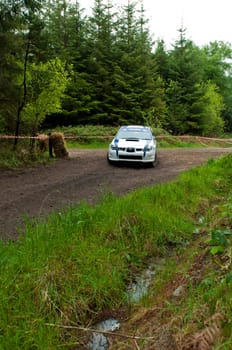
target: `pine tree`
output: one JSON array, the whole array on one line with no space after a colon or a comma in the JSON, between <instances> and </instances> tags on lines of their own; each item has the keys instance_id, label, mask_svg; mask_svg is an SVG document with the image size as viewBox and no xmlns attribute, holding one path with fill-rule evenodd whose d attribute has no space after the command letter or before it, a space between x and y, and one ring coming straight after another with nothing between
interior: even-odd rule
<instances>
[{"instance_id":1,"label":"pine tree","mask_svg":"<svg viewBox=\"0 0 232 350\"><path fill-rule=\"evenodd\" d=\"M182 28L179 30L180 34L179 40L175 44L174 48L169 55L169 73L167 94L168 108L168 127L173 133L178 134L188 133L193 134L199 132L199 126L201 117L201 113L198 107L197 113L192 107L196 102L204 93L201 87L201 83L204 76L204 63L203 56L199 48L194 45L193 42L185 38L185 29Z\"/></svg>"},{"instance_id":2,"label":"pine tree","mask_svg":"<svg viewBox=\"0 0 232 350\"><path fill-rule=\"evenodd\" d=\"M113 93L115 94L116 98L115 114L118 115L118 123L137 123L141 124L145 122L149 116L149 120L154 122L157 115L158 109L161 116L165 113L165 104L163 98L163 89L161 81L158 76L155 63L152 56L152 43L147 26L148 22L145 18L145 14L142 0L140 3L141 6L138 12L135 3L128 1L128 4L122 8L122 13L117 27L116 56L114 89Z\"/></svg>"},{"instance_id":3,"label":"pine tree","mask_svg":"<svg viewBox=\"0 0 232 350\"><path fill-rule=\"evenodd\" d=\"M88 71L88 82L92 84L92 109L90 119L95 123L106 124L112 122L112 106L114 102L112 95L112 82L114 78L114 39L115 41L114 32L115 31L114 24L114 17L115 15L112 11L112 5L109 0L105 6L103 0L95 0L92 17L89 20L90 36L92 49L87 61Z\"/></svg>"}]
</instances>

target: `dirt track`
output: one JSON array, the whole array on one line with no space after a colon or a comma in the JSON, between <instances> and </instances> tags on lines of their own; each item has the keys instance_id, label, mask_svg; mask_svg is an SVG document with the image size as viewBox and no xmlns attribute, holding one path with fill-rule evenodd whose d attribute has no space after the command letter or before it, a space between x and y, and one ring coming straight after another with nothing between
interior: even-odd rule
<instances>
[{"instance_id":1,"label":"dirt track","mask_svg":"<svg viewBox=\"0 0 232 350\"><path fill-rule=\"evenodd\" d=\"M23 224L24 216L35 217L42 217L52 211L62 210L65 206L80 202L83 198L93 205L103 194L110 191L119 195L123 195L137 188L161 183L170 181L180 173L188 169L204 163L210 158L217 158L227 152L231 152L231 148L205 148L203 149L183 149L159 150L158 154L159 161L155 168L146 168L139 166L110 166L106 160L106 150L80 150L70 151L70 159L66 160L59 160L54 163L47 166L38 166L28 169L15 171L5 170L1 171L0 178L0 188L1 194L0 209L1 213L0 220L0 238L5 240L16 239L18 229L23 229Z\"/></svg>"}]
</instances>

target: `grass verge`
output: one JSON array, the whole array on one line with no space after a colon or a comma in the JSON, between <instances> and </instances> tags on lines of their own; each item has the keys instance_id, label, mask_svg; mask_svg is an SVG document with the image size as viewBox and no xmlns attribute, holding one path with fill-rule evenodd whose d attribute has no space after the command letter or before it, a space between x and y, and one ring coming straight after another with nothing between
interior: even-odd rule
<instances>
[{"instance_id":1,"label":"grass verge","mask_svg":"<svg viewBox=\"0 0 232 350\"><path fill-rule=\"evenodd\" d=\"M223 337L219 346L227 343L231 346L232 335L227 333L231 323L232 308L231 301L231 222L232 192L231 188L232 172L232 155L216 160L211 160L205 165L184 173L176 180L167 184L137 190L123 198L116 197L109 193L105 194L100 204L92 207L83 202L79 206L68 208L65 213L51 215L43 222L27 222L25 231L17 242L2 243L0 247L0 306L1 310L0 329L0 339L1 349L39 349L48 350L61 348L68 349L80 349L87 339L81 330L65 328L71 326L86 326L97 320L100 312L128 307L128 314L132 307L128 304L127 287L136 272L145 268L151 259L164 258L165 263L154 283L154 287L149 297L134 308L138 311L146 306L149 310L155 306L162 310L160 320L165 324L172 319L171 325L180 341L189 330L197 330L204 326L204 320L217 312L222 313L225 320L223 327ZM174 302L167 292L171 290L170 286L183 286L188 292ZM196 276L191 273L192 267L198 260L202 262L195 270ZM147 325L139 330L145 334L153 330ZM147 342L143 341L140 345L141 349L149 348ZM62 327L51 327L47 324L62 325ZM198 270L202 271L205 264L204 273L197 275ZM138 316L140 324L146 319ZM135 326L139 322L131 324L130 330ZM124 349L122 344L117 349Z\"/></svg>"}]
</instances>

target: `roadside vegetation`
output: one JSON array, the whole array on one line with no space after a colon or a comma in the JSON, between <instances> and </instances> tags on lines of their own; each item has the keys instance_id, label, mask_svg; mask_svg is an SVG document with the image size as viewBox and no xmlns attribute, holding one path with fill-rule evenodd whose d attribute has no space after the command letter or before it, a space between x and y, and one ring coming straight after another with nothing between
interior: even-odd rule
<instances>
[{"instance_id":1,"label":"roadside vegetation","mask_svg":"<svg viewBox=\"0 0 232 350\"><path fill-rule=\"evenodd\" d=\"M122 198L106 192L98 205L91 206L84 202L63 212L50 215L43 221L26 221L26 227L16 242L0 243L0 264L0 306L1 310L0 327L0 339L1 349L80 349L87 344L90 334L86 328L90 328L105 315L118 315L127 320L120 330L126 337L112 337L112 349L149 349L157 334L161 328L171 330L176 343L180 349L189 349L200 339L209 345L208 349L232 349L231 325L232 306L231 293L232 281L231 258L232 228L232 192L231 188L232 174L232 154L217 160L209 160L207 164L184 173L175 180L169 183L137 190ZM136 274L152 265L157 270L149 294L137 303L128 302L127 288ZM182 291L175 297L173 293L178 288ZM138 339L133 339L134 334L138 335Z\"/></svg>"},{"instance_id":2,"label":"roadside vegetation","mask_svg":"<svg viewBox=\"0 0 232 350\"><path fill-rule=\"evenodd\" d=\"M40 163L46 164L46 163L51 161L48 153L42 153L35 150L31 151L30 141L26 140L20 140L18 143L17 151L15 151L12 140L2 140L0 136L0 169L16 169L20 167L23 167Z\"/></svg>"},{"instance_id":3,"label":"roadside vegetation","mask_svg":"<svg viewBox=\"0 0 232 350\"><path fill-rule=\"evenodd\" d=\"M64 127L60 127L55 129L56 131L61 132L65 135L66 141L69 148L107 148L111 140L118 130L118 127L113 127L96 125L84 125L86 126ZM171 134L164 129L155 127L147 121L144 125L149 125L152 127L153 133L157 139L158 147L166 148L187 147L231 147L232 141L232 135L228 134L222 134L220 138L212 138L192 136L184 135L186 136L175 136ZM48 130L51 132L53 130Z\"/></svg>"},{"instance_id":4,"label":"roadside vegetation","mask_svg":"<svg viewBox=\"0 0 232 350\"><path fill-rule=\"evenodd\" d=\"M48 157L49 155L48 149L41 152L38 146L38 141L28 138L20 138L17 142L17 148L14 147L14 138L7 139L0 136L0 168L14 168L31 165L38 163L47 163L55 160ZM75 148L82 149L86 148L91 149L108 148L109 143L117 131L119 127L111 127L96 125L84 125L86 126L64 127L58 127L54 129L42 130L41 133L46 135L52 132L58 132L64 134L67 149L71 149ZM205 138L190 136L176 136L172 135L163 129L153 127L153 132L157 139L157 148L164 148L187 147L231 147L232 143L232 134L222 135L222 138Z\"/></svg>"}]
</instances>

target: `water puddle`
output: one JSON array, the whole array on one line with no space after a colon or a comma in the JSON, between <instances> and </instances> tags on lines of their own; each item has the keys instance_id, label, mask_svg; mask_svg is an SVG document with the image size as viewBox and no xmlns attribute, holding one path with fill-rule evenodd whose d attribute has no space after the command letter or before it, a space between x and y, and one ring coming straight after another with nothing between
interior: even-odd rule
<instances>
[{"instance_id":1,"label":"water puddle","mask_svg":"<svg viewBox=\"0 0 232 350\"><path fill-rule=\"evenodd\" d=\"M104 350L108 349L109 344L108 343L107 337L104 334L100 333L94 332L88 344L87 345L89 349L94 350ZM119 329L120 328L120 324L118 320L116 319L110 318L99 323L94 327L96 330L103 331L111 331L111 332Z\"/></svg>"},{"instance_id":2,"label":"water puddle","mask_svg":"<svg viewBox=\"0 0 232 350\"><path fill-rule=\"evenodd\" d=\"M150 285L155 272L153 268L149 266L149 268L143 271L140 275L136 276L134 282L129 285L128 290L128 300L131 302L137 302L148 293L148 289ZM105 334L94 332L91 337L90 341L88 342L87 347L91 350L107 350L109 346L107 338ZM116 319L110 318L103 321L94 326L94 329L101 331L109 331L111 332L120 329L120 322Z\"/></svg>"},{"instance_id":3,"label":"water puddle","mask_svg":"<svg viewBox=\"0 0 232 350\"><path fill-rule=\"evenodd\" d=\"M143 297L147 295L149 286L150 286L152 279L155 274L154 268L150 267L149 268L143 271L141 275L135 277L135 281L132 283L131 284L128 289L128 295L129 301L134 302L140 301L139 300Z\"/></svg>"}]
</instances>

